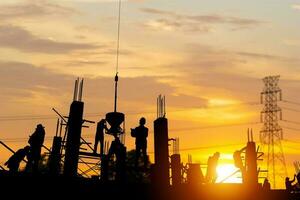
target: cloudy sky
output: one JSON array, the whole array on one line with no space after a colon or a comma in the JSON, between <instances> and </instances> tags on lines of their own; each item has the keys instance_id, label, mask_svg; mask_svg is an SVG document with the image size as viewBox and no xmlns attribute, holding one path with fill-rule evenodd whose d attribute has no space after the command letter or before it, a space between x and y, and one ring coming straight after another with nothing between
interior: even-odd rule
<instances>
[{"instance_id":1,"label":"cloudy sky","mask_svg":"<svg viewBox=\"0 0 300 200\"><path fill-rule=\"evenodd\" d=\"M231 152L244 146L247 128L253 128L255 139L259 141L259 132L262 126L260 122L260 93L263 88L262 78L269 75L281 75L280 82L285 102L278 103L283 107L283 119L280 123L284 129L285 140L283 145L290 174L294 173L292 162L299 159L297 146L300 141L298 119L300 106L294 103L299 102L300 74L300 0L254 0L250 1L232 0L129 0L122 3L119 73L120 77L119 111L126 112L126 129L136 126L139 118L144 115L148 120L148 126L152 132L152 123L156 116L156 98L159 93L167 96L167 115L170 121L170 137L179 137L183 156L192 154L195 162L205 163L208 156L216 151L223 153L222 163L231 163ZM85 77L84 96L86 118L97 121L107 112L112 111L113 103L113 76L115 75L118 3L113 0L1 0L0 5L0 94L1 102L0 137L16 149L26 145L26 139L38 123L42 123L46 126L47 136L47 144L51 144L51 138L54 134L56 117L51 108L55 108L67 115L71 99L75 77ZM96 127L92 126L83 132L91 142ZM126 141L129 149L133 148L134 140L127 136ZM153 141L150 133L149 140L149 151L153 150ZM1 158L1 163L7 158Z\"/></svg>"}]
</instances>

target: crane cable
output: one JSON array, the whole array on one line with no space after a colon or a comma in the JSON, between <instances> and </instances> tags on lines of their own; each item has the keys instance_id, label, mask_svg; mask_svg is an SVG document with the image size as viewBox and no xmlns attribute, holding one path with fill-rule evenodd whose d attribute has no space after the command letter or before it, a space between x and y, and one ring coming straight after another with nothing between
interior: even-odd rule
<instances>
[{"instance_id":1,"label":"crane cable","mask_svg":"<svg viewBox=\"0 0 300 200\"><path fill-rule=\"evenodd\" d=\"M120 24L121 20L121 0L119 0L118 9L118 21L117 36L117 50L116 55L117 53L116 58L116 74L118 73L119 63L119 57L120 41L120 28L121 22Z\"/></svg>"},{"instance_id":2,"label":"crane cable","mask_svg":"<svg viewBox=\"0 0 300 200\"><path fill-rule=\"evenodd\" d=\"M117 112L117 106L118 90L118 75L119 61L119 57L120 41L120 28L121 22L120 24L121 18L121 0L119 0L118 9L118 21L117 25L118 23L117 34L117 46L116 55L117 53L116 58L116 67L115 84L115 89L114 106L114 112Z\"/></svg>"}]
</instances>

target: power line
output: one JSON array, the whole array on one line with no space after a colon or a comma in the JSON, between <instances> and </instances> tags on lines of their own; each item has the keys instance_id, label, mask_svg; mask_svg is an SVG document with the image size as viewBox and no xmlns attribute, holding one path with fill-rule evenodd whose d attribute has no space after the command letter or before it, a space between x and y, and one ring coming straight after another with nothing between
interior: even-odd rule
<instances>
[{"instance_id":1,"label":"power line","mask_svg":"<svg viewBox=\"0 0 300 200\"><path fill-rule=\"evenodd\" d=\"M202 146L187 148L182 148L179 150L180 152L187 151L193 151L198 150L211 149L215 148L230 147L242 145L245 145L242 143L238 143L234 144L230 144L220 145ZM155 152L151 151L149 152L148 153L148 154L152 154Z\"/></svg>"},{"instance_id":2,"label":"power line","mask_svg":"<svg viewBox=\"0 0 300 200\"><path fill-rule=\"evenodd\" d=\"M300 107L300 103L292 101L286 100L282 100L282 102L288 103L296 105L299 105Z\"/></svg>"},{"instance_id":3,"label":"power line","mask_svg":"<svg viewBox=\"0 0 300 200\"><path fill-rule=\"evenodd\" d=\"M300 125L300 122L292 121L288 120L284 120L282 119L281 121L294 124Z\"/></svg>"},{"instance_id":4,"label":"power line","mask_svg":"<svg viewBox=\"0 0 300 200\"><path fill-rule=\"evenodd\" d=\"M24 115L16 115L0 116L0 121L13 121L32 120L43 120L56 119L57 117L53 115L26 115L22 114ZM190 110L201 109L209 109L226 108L234 106L250 105L248 106L260 105L260 103L256 102L241 102L243 103L239 103L227 105L214 106L202 107L192 107L180 109L177 109L169 111L167 112L170 113L181 112L185 112ZM133 112L129 111L125 114L128 115L141 115L150 114L154 114L157 113L152 111L140 112ZM86 112L85 117L96 117L105 115L106 114L102 111L103 112L97 112L87 113Z\"/></svg>"},{"instance_id":5,"label":"power line","mask_svg":"<svg viewBox=\"0 0 300 200\"><path fill-rule=\"evenodd\" d=\"M7 116L0 116L0 121L23 121L30 120L47 120L54 119L58 118L52 115L9 115ZM169 111L169 113L182 112L184 112L193 109L210 109L223 108L235 106L247 105L252 106L256 105L260 105L260 103L256 102L243 102L245 103L241 103L226 105L217 106L201 107L195 107L184 109L178 109ZM96 117L101 116L105 114L104 112L95 112L91 113L87 113L85 116L86 117ZM127 115L131 115L150 114L154 114L157 112L150 111L148 112L128 112ZM300 112L300 110L290 108L286 107L280 107L286 110L297 112ZM292 101L283 101L286 102L290 102ZM294 102L293 102L294 104L298 104Z\"/></svg>"},{"instance_id":6,"label":"power line","mask_svg":"<svg viewBox=\"0 0 300 200\"><path fill-rule=\"evenodd\" d=\"M300 129L296 128L289 127L283 126L281 127L283 128L296 131L300 131Z\"/></svg>"},{"instance_id":7,"label":"power line","mask_svg":"<svg viewBox=\"0 0 300 200\"><path fill-rule=\"evenodd\" d=\"M284 141L294 143L300 144L300 141L297 141L288 139L284 139Z\"/></svg>"},{"instance_id":8,"label":"power line","mask_svg":"<svg viewBox=\"0 0 300 200\"><path fill-rule=\"evenodd\" d=\"M191 151L195 150L210 149L214 148L229 147L234 146L245 145L242 143L238 143L234 144L229 144L221 145L205 146L196 147L186 148L180 149L180 151Z\"/></svg>"},{"instance_id":9,"label":"power line","mask_svg":"<svg viewBox=\"0 0 300 200\"><path fill-rule=\"evenodd\" d=\"M117 35L117 50L116 55L117 53L116 58L116 73L118 73L119 63L119 57L120 41L120 30L121 26L120 28L121 22L121 0L119 0L118 9L118 20Z\"/></svg>"},{"instance_id":10,"label":"power line","mask_svg":"<svg viewBox=\"0 0 300 200\"><path fill-rule=\"evenodd\" d=\"M287 148L297 150L298 150L299 152L300 148L288 146L286 145L282 146L285 148Z\"/></svg>"},{"instance_id":11,"label":"power line","mask_svg":"<svg viewBox=\"0 0 300 200\"><path fill-rule=\"evenodd\" d=\"M300 112L300 110L295 109L286 107L280 107L283 109L296 112Z\"/></svg>"},{"instance_id":12,"label":"power line","mask_svg":"<svg viewBox=\"0 0 300 200\"><path fill-rule=\"evenodd\" d=\"M168 131L173 132L178 132L192 130L197 130L206 129L217 128L228 127L241 126L255 124L260 124L260 122L251 122L247 123L235 124L219 125L203 127L194 127L188 128L190 127L184 128L171 129ZM29 138L21 137L19 138L2 138L1 140L5 141L6 142L15 142L27 140ZM46 136L45 139L45 141L50 140L52 140L52 137L54 136ZM96 136L92 135L84 135L83 137L88 138L92 138ZM152 134L153 134L153 132L149 133Z\"/></svg>"},{"instance_id":13,"label":"power line","mask_svg":"<svg viewBox=\"0 0 300 200\"><path fill-rule=\"evenodd\" d=\"M182 128L172 129L168 130L171 132L172 131L176 132L177 130L177 132L182 131L195 130L208 129L217 128L232 127L237 126L252 125L261 124L261 122L249 122L247 123L232 124L218 125L209 126L203 127L205 126L199 127L194 127Z\"/></svg>"}]
</instances>

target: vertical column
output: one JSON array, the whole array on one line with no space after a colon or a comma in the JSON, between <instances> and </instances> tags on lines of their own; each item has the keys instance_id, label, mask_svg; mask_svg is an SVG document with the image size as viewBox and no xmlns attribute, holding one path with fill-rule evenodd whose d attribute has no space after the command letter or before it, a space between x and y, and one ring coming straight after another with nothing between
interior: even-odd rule
<instances>
[{"instance_id":1,"label":"vertical column","mask_svg":"<svg viewBox=\"0 0 300 200\"><path fill-rule=\"evenodd\" d=\"M171 168L172 180L172 184L173 186L177 186L181 184L182 182L182 177L181 173L182 175L181 159L180 154L173 154L171 157Z\"/></svg>"},{"instance_id":2,"label":"vertical column","mask_svg":"<svg viewBox=\"0 0 300 200\"><path fill-rule=\"evenodd\" d=\"M50 162L49 165L50 173L56 175L58 175L60 173L60 169L61 165L60 166L61 157L61 153L60 155L61 148L62 138L58 136L55 136L53 139L52 149L49 162Z\"/></svg>"},{"instance_id":3,"label":"vertical column","mask_svg":"<svg viewBox=\"0 0 300 200\"><path fill-rule=\"evenodd\" d=\"M154 121L154 138L155 158L155 176L158 182L161 186L169 186L170 182L169 181L169 160L168 139L168 122L167 118L161 117Z\"/></svg>"},{"instance_id":4,"label":"vertical column","mask_svg":"<svg viewBox=\"0 0 300 200\"><path fill-rule=\"evenodd\" d=\"M69 118L68 123L68 131L66 145L65 157L64 170L64 175L69 176L73 176L73 177L77 176L78 161L79 157L80 142L82 125L83 119L83 115L84 103L79 101L73 101L72 105L71 103Z\"/></svg>"},{"instance_id":5,"label":"vertical column","mask_svg":"<svg viewBox=\"0 0 300 200\"><path fill-rule=\"evenodd\" d=\"M256 146L255 142L251 141L250 140L247 144L246 151L246 162L247 170L246 181L249 185L253 185L254 186L258 184L258 178L257 163L257 159Z\"/></svg>"}]
</instances>

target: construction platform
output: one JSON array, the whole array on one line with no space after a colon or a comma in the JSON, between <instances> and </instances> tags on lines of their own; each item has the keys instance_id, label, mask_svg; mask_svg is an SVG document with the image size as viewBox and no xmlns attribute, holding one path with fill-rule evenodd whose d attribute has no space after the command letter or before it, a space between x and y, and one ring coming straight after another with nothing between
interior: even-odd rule
<instances>
[{"instance_id":1,"label":"construction platform","mask_svg":"<svg viewBox=\"0 0 300 200\"><path fill-rule=\"evenodd\" d=\"M166 200L300 200L300 193L288 193L284 190L273 190L265 191L260 188L249 190L249 188L241 184L217 184L192 186L187 184L183 184L177 187L170 187L164 188L151 184L118 183L112 182L103 183L96 179L90 178L69 178L61 176L36 176L21 174L14 176L10 175L6 172L0 172L0 185L1 195L7 197L14 199L20 198L29 199L53 198L58 199L83 198L87 199L91 198L104 199L126 199L155 200L159 199Z\"/></svg>"}]
</instances>

